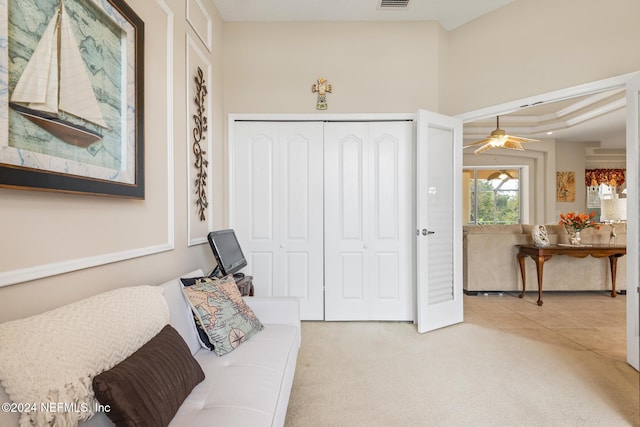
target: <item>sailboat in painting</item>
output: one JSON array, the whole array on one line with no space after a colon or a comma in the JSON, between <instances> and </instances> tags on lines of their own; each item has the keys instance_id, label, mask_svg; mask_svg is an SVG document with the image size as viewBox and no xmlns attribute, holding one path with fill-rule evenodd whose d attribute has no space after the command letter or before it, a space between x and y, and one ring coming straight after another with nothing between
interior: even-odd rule
<instances>
[{"instance_id":1,"label":"sailboat in painting","mask_svg":"<svg viewBox=\"0 0 640 427\"><path fill-rule=\"evenodd\" d=\"M14 89L10 101L10 107L34 123L67 143L85 148L103 137L100 133L81 125L65 120L64 113L72 115L103 128L108 129L90 81L88 73L73 33L68 13L61 0L59 12L53 16Z\"/></svg>"}]
</instances>

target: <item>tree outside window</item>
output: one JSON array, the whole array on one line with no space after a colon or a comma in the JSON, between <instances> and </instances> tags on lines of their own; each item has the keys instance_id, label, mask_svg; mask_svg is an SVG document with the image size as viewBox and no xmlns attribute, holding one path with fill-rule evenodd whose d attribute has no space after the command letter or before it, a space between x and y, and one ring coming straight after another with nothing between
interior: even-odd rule
<instances>
[{"instance_id":1,"label":"tree outside window","mask_svg":"<svg viewBox=\"0 0 640 427\"><path fill-rule=\"evenodd\" d=\"M501 169L465 168L465 177L471 177L470 188L470 219L469 224L473 225L492 224L520 224L520 180L521 172L519 168Z\"/></svg>"}]
</instances>

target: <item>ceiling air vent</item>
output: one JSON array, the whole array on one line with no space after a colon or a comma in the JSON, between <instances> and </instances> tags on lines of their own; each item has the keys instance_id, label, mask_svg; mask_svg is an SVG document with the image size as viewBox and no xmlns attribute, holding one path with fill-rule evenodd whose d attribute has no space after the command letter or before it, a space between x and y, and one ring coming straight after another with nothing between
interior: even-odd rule
<instances>
[{"instance_id":1,"label":"ceiling air vent","mask_svg":"<svg viewBox=\"0 0 640 427\"><path fill-rule=\"evenodd\" d=\"M391 8L396 9L401 8L405 8L407 7L410 0L380 0L379 8L382 9Z\"/></svg>"}]
</instances>

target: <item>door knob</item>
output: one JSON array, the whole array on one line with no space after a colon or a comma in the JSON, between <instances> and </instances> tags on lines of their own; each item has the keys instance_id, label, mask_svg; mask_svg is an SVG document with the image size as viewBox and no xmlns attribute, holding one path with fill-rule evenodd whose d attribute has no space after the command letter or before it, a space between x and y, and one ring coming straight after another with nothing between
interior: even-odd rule
<instances>
[{"instance_id":1,"label":"door knob","mask_svg":"<svg viewBox=\"0 0 640 427\"><path fill-rule=\"evenodd\" d=\"M422 231L422 235L424 236L432 234L436 233L434 231L430 231L425 228L423 228Z\"/></svg>"}]
</instances>

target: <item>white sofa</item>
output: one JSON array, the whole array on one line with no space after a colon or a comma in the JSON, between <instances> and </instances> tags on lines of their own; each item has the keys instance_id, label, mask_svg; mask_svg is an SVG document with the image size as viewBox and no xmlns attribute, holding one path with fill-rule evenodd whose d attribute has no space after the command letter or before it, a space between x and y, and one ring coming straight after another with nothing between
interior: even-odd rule
<instances>
[{"instance_id":1,"label":"white sofa","mask_svg":"<svg viewBox=\"0 0 640 427\"><path fill-rule=\"evenodd\" d=\"M486 292L513 292L522 290L522 281L517 256L519 244L533 244L532 231L534 225L522 224L513 225L484 225L463 227L463 288L466 294L474 294ZM611 290L611 277L608 258L591 258L579 259L566 256L555 256L544 264L543 291L604 291ZM611 226L603 224L599 231L592 228L582 231L582 244L608 244ZM545 225L551 244L569 243L569 236L564 227L556 224ZM527 257L525 261L525 267L528 291L537 291L537 275L534 261ZM616 290L626 290L626 255L618 259L616 286ZM626 245L626 224L618 224L616 228L619 244Z\"/></svg>"},{"instance_id":2,"label":"white sofa","mask_svg":"<svg viewBox=\"0 0 640 427\"><path fill-rule=\"evenodd\" d=\"M244 298L265 328L225 356L218 357L214 352L201 347L189 305L182 293L179 278L163 284L165 298L169 311L169 322L185 341L205 375L205 379L193 388L171 422L170 426L283 426L285 418L301 339L301 334L298 302L295 298L249 297ZM104 413L97 413L93 418L80 422L79 426L114 426ZM18 413L1 410L0 415L0 426L18 426ZM0 403L11 402L5 390L0 387ZM198 270L181 277L198 277L204 275Z\"/></svg>"}]
</instances>

